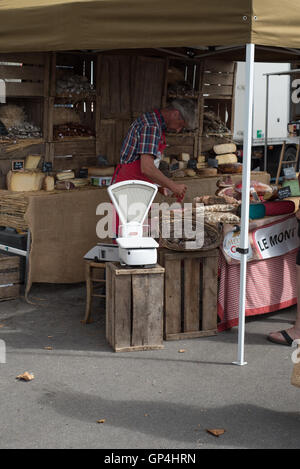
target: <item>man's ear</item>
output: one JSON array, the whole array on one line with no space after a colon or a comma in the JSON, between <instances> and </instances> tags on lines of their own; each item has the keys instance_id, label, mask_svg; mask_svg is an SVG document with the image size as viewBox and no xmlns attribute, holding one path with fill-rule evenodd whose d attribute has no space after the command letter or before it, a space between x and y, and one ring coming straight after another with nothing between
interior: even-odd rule
<instances>
[{"instance_id":1,"label":"man's ear","mask_svg":"<svg viewBox=\"0 0 300 469\"><path fill-rule=\"evenodd\" d=\"M174 109L173 112L173 117L178 120L181 119L181 115L179 111L180 110Z\"/></svg>"}]
</instances>

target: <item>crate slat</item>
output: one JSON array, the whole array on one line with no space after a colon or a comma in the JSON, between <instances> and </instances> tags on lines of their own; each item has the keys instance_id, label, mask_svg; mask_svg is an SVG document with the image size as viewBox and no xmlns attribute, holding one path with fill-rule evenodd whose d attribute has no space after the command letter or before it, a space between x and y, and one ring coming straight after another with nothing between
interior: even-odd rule
<instances>
[{"instance_id":1,"label":"crate slat","mask_svg":"<svg viewBox=\"0 0 300 469\"><path fill-rule=\"evenodd\" d=\"M161 345L163 337L163 307L162 294L163 289L162 280L162 274L146 274L142 275L132 275L133 306L132 315L133 321L131 346L151 346L151 344Z\"/></svg>"},{"instance_id":2,"label":"crate slat","mask_svg":"<svg viewBox=\"0 0 300 469\"><path fill-rule=\"evenodd\" d=\"M169 331L169 333L177 333L181 331L181 286L178 282L178 279L181 278L181 260L173 260L165 259L165 325L165 329Z\"/></svg>"},{"instance_id":3,"label":"crate slat","mask_svg":"<svg viewBox=\"0 0 300 469\"><path fill-rule=\"evenodd\" d=\"M205 70L208 71L218 73L220 72L225 73L233 73L234 71L235 63L230 61L215 60L211 60L207 59L209 60L205 60Z\"/></svg>"},{"instance_id":4,"label":"crate slat","mask_svg":"<svg viewBox=\"0 0 300 469\"><path fill-rule=\"evenodd\" d=\"M214 85L210 85L208 86L204 85L202 91L205 94L223 96L232 96L233 92L233 87L231 86L226 86L220 85L222 86Z\"/></svg>"},{"instance_id":5,"label":"crate slat","mask_svg":"<svg viewBox=\"0 0 300 469\"><path fill-rule=\"evenodd\" d=\"M199 309L200 293L200 259L186 258L184 261L184 332L199 331L200 313Z\"/></svg>"},{"instance_id":6,"label":"crate slat","mask_svg":"<svg viewBox=\"0 0 300 469\"><path fill-rule=\"evenodd\" d=\"M45 64L47 53L3 53L1 54L0 55L0 62L23 63L21 64L43 65Z\"/></svg>"},{"instance_id":7,"label":"crate slat","mask_svg":"<svg viewBox=\"0 0 300 469\"><path fill-rule=\"evenodd\" d=\"M212 73L204 73L203 78L203 84L217 85L221 84L222 85L233 85L234 78L234 74Z\"/></svg>"},{"instance_id":8,"label":"crate slat","mask_svg":"<svg viewBox=\"0 0 300 469\"><path fill-rule=\"evenodd\" d=\"M10 287L4 287L0 288L0 301L2 300L15 299L19 297L20 295L20 285L16 284L18 285L8 286Z\"/></svg>"},{"instance_id":9,"label":"crate slat","mask_svg":"<svg viewBox=\"0 0 300 469\"><path fill-rule=\"evenodd\" d=\"M113 311L114 321L112 325L113 329L114 339L114 343L120 348L125 347L131 345L131 304L132 300L131 295L131 276L125 275L127 276L119 276L114 278L114 285L115 293L119 299L118 302L116 298L114 301L114 305L115 311Z\"/></svg>"},{"instance_id":10,"label":"crate slat","mask_svg":"<svg viewBox=\"0 0 300 469\"><path fill-rule=\"evenodd\" d=\"M14 79L31 80L35 82L42 81L44 77L44 68L36 66L10 66L0 65L0 79Z\"/></svg>"},{"instance_id":11,"label":"crate slat","mask_svg":"<svg viewBox=\"0 0 300 469\"><path fill-rule=\"evenodd\" d=\"M0 271L0 285L20 282L20 271L18 270L11 272L4 272Z\"/></svg>"},{"instance_id":12,"label":"crate slat","mask_svg":"<svg viewBox=\"0 0 300 469\"><path fill-rule=\"evenodd\" d=\"M16 256L9 256L3 253L0 253L0 301L3 300L13 299L19 297L20 293L20 257Z\"/></svg>"},{"instance_id":13,"label":"crate slat","mask_svg":"<svg viewBox=\"0 0 300 469\"><path fill-rule=\"evenodd\" d=\"M217 317L214 313L217 309L217 281L216 281L218 274L218 258L207 258L204 260L203 271L203 299L202 322L202 327L204 330L215 329L217 328Z\"/></svg>"},{"instance_id":14,"label":"crate slat","mask_svg":"<svg viewBox=\"0 0 300 469\"><path fill-rule=\"evenodd\" d=\"M10 83L6 83L6 96L9 97L42 97L44 93L44 87L43 83L29 83L24 82L16 83L12 83L8 82Z\"/></svg>"}]
</instances>

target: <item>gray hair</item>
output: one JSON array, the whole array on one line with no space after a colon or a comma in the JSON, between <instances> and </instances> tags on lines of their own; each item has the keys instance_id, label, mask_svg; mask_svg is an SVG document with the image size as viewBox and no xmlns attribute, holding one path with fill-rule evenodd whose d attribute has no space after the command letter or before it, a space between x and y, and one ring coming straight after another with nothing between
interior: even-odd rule
<instances>
[{"instance_id":1,"label":"gray hair","mask_svg":"<svg viewBox=\"0 0 300 469\"><path fill-rule=\"evenodd\" d=\"M182 117L188 126L189 129L195 129L197 126L197 119L196 121L197 110L196 101L192 99L178 98L176 98L167 106L168 108L175 109L179 111Z\"/></svg>"}]
</instances>

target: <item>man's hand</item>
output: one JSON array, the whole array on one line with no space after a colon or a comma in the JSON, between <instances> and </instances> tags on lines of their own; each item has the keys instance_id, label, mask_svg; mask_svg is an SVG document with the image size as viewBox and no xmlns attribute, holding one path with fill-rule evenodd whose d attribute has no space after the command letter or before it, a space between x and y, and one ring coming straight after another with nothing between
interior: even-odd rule
<instances>
[{"instance_id":1,"label":"man's hand","mask_svg":"<svg viewBox=\"0 0 300 469\"><path fill-rule=\"evenodd\" d=\"M172 186L172 191L177 198L183 199L185 195L187 188L188 187L184 184L174 184L173 188Z\"/></svg>"},{"instance_id":2,"label":"man's hand","mask_svg":"<svg viewBox=\"0 0 300 469\"><path fill-rule=\"evenodd\" d=\"M187 186L183 184L177 184L163 174L160 170L155 167L154 163L153 156L145 154L141 155L141 169L142 173L146 175L149 179L163 187L167 188L178 198L183 199L184 196L187 189Z\"/></svg>"},{"instance_id":3,"label":"man's hand","mask_svg":"<svg viewBox=\"0 0 300 469\"><path fill-rule=\"evenodd\" d=\"M296 212L295 214L297 219L300 220L300 207Z\"/></svg>"}]
</instances>

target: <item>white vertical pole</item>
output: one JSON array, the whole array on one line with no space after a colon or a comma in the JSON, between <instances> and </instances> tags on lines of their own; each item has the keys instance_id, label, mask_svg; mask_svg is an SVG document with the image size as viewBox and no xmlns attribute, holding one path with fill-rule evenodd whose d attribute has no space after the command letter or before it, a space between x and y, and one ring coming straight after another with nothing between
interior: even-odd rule
<instances>
[{"instance_id":1,"label":"white vertical pole","mask_svg":"<svg viewBox=\"0 0 300 469\"><path fill-rule=\"evenodd\" d=\"M244 365L248 364L244 360L245 319L246 295L247 252L248 248L249 210L250 199L249 195L250 191L251 165L252 132L253 102L254 78L254 64L255 44L246 44L246 88L244 126L243 164L242 187L242 205L241 222L240 249L241 253L240 270L240 286L239 309L238 347L238 358L235 364L240 365Z\"/></svg>"}]
</instances>

